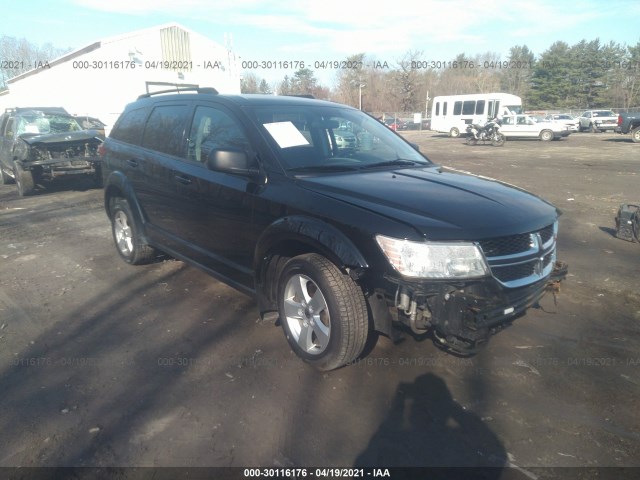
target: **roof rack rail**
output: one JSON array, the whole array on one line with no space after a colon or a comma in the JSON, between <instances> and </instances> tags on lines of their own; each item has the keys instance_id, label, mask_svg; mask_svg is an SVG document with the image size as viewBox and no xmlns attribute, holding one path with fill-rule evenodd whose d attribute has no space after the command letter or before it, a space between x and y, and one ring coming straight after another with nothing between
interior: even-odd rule
<instances>
[{"instance_id":1,"label":"roof rack rail","mask_svg":"<svg viewBox=\"0 0 640 480\"><path fill-rule=\"evenodd\" d=\"M302 98L315 99L315 97L311 94L288 94L290 95L286 95L286 96Z\"/></svg>"},{"instance_id":2,"label":"roof rack rail","mask_svg":"<svg viewBox=\"0 0 640 480\"><path fill-rule=\"evenodd\" d=\"M170 93L192 92L194 91L200 94L217 94L219 93L215 88L211 87L188 87L184 88L176 87L175 89L171 89L152 92L147 93L139 95L137 99L148 98L154 95Z\"/></svg>"}]
</instances>

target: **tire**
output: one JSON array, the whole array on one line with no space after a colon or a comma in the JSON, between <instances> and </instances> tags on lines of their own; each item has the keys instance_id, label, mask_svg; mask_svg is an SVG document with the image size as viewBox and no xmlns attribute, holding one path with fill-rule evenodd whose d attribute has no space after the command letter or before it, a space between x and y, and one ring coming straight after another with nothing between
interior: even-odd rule
<instances>
[{"instance_id":1,"label":"tire","mask_svg":"<svg viewBox=\"0 0 640 480\"><path fill-rule=\"evenodd\" d=\"M291 258L284 266L278 283L278 308L283 331L292 349L301 359L322 371L329 371L345 365L356 359L363 351L368 336L368 315L364 296L359 286L347 275L342 273L332 262L319 254L307 254Z\"/></svg>"},{"instance_id":2,"label":"tire","mask_svg":"<svg viewBox=\"0 0 640 480\"><path fill-rule=\"evenodd\" d=\"M540 140L545 141L549 141L553 140L554 136L554 135L553 131L549 130L543 130L540 134Z\"/></svg>"},{"instance_id":3,"label":"tire","mask_svg":"<svg viewBox=\"0 0 640 480\"><path fill-rule=\"evenodd\" d=\"M599 133L599 129L593 124L590 124L589 126L589 130L593 133Z\"/></svg>"},{"instance_id":4,"label":"tire","mask_svg":"<svg viewBox=\"0 0 640 480\"><path fill-rule=\"evenodd\" d=\"M466 142L469 145L476 145L478 141L478 140L471 135L467 137Z\"/></svg>"},{"instance_id":5,"label":"tire","mask_svg":"<svg viewBox=\"0 0 640 480\"><path fill-rule=\"evenodd\" d=\"M0 184L6 185L14 182L13 178L12 178L4 171L4 167L0 164Z\"/></svg>"},{"instance_id":6,"label":"tire","mask_svg":"<svg viewBox=\"0 0 640 480\"><path fill-rule=\"evenodd\" d=\"M97 165L96 164L94 173L92 175L92 182L95 188L103 188L103 182L101 165Z\"/></svg>"},{"instance_id":7,"label":"tire","mask_svg":"<svg viewBox=\"0 0 640 480\"><path fill-rule=\"evenodd\" d=\"M452 127L449 133L449 137L456 138L460 136L460 132L458 128L456 127Z\"/></svg>"},{"instance_id":8,"label":"tire","mask_svg":"<svg viewBox=\"0 0 640 480\"><path fill-rule=\"evenodd\" d=\"M504 146L505 142L506 142L506 138L504 134L499 133L495 135L493 140L492 141L492 145L495 146Z\"/></svg>"},{"instance_id":9,"label":"tire","mask_svg":"<svg viewBox=\"0 0 640 480\"><path fill-rule=\"evenodd\" d=\"M127 201L123 198L117 198L114 202L111 210L112 232L115 245L118 252L125 262L134 265L138 265L148 263L156 256L156 250L150 246L141 238L139 225L135 221L130 207Z\"/></svg>"},{"instance_id":10,"label":"tire","mask_svg":"<svg viewBox=\"0 0 640 480\"><path fill-rule=\"evenodd\" d=\"M631 138L634 143L640 143L640 127L636 127L630 132L631 134Z\"/></svg>"},{"instance_id":11,"label":"tire","mask_svg":"<svg viewBox=\"0 0 640 480\"><path fill-rule=\"evenodd\" d=\"M32 172L29 170L23 170L20 164L16 163L14 166L14 170L15 180L17 186L18 192L20 196L25 196L32 195L35 190L35 184Z\"/></svg>"}]
</instances>

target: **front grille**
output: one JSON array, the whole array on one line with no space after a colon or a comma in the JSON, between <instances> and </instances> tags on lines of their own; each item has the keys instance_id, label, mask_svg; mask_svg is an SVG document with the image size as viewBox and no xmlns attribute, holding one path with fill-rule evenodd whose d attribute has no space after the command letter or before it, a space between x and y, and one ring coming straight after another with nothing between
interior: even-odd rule
<instances>
[{"instance_id":1,"label":"front grille","mask_svg":"<svg viewBox=\"0 0 640 480\"><path fill-rule=\"evenodd\" d=\"M554 232L554 226L553 224L544 228L538 232L540 235L543 245L553 238Z\"/></svg>"},{"instance_id":2,"label":"front grille","mask_svg":"<svg viewBox=\"0 0 640 480\"><path fill-rule=\"evenodd\" d=\"M557 222L539 230L522 234L485 240L478 242L487 260L493 277L507 287L514 288L520 287L534 283L549 275L552 271L556 256L556 244Z\"/></svg>"},{"instance_id":3,"label":"front grille","mask_svg":"<svg viewBox=\"0 0 640 480\"><path fill-rule=\"evenodd\" d=\"M536 261L538 260L535 260L522 264L500 267L495 269L494 276L500 281L504 283L509 282L528 277L534 274Z\"/></svg>"},{"instance_id":4,"label":"front grille","mask_svg":"<svg viewBox=\"0 0 640 480\"><path fill-rule=\"evenodd\" d=\"M531 238L530 234L524 234L520 235L516 235L483 241L479 242L486 257L495 257L509 255L525 251L531 248Z\"/></svg>"}]
</instances>

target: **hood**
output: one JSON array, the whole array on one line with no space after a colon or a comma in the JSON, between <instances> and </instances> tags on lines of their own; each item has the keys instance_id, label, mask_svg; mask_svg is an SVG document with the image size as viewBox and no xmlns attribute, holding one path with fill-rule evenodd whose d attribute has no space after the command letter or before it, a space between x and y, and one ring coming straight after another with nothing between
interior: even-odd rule
<instances>
[{"instance_id":1,"label":"hood","mask_svg":"<svg viewBox=\"0 0 640 480\"><path fill-rule=\"evenodd\" d=\"M99 137L98 132L94 130L83 130L81 131L68 132L51 134L23 134L19 137L30 146L35 146L52 147L57 145L61 145L77 143L84 143L88 142L95 143L103 142Z\"/></svg>"},{"instance_id":2,"label":"hood","mask_svg":"<svg viewBox=\"0 0 640 480\"><path fill-rule=\"evenodd\" d=\"M437 167L427 167L387 171L363 172L303 178L299 179L299 185L304 188L380 214L412 226L426 238L433 240L477 240L530 232L551 224L561 214L553 205L526 191L491 179L481 178L471 174L443 170Z\"/></svg>"}]
</instances>

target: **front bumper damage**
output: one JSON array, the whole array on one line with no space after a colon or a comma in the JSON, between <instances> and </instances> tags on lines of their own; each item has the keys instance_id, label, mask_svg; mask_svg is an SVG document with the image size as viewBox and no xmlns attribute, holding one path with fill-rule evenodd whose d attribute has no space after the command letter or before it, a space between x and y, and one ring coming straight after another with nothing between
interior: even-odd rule
<instances>
[{"instance_id":1,"label":"front bumper damage","mask_svg":"<svg viewBox=\"0 0 640 480\"><path fill-rule=\"evenodd\" d=\"M396 278L386 278L390 283L395 285L395 295L385 295L388 310L394 321L406 325L417 335L432 331L436 344L455 354L468 355L476 353L491 336L509 325L516 319L522 316L529 308L537 306L540 299L548 292L557 292L560 281L566 277L568 268L564 262L556 262L550 275L539 281L520 288L506 288L490 277L479 280L458 283L442 282L412 282L402 281ZM373 301L369 303L377 326L380 322L375 317L381 315L380 308L376 308ZM378 299L382 296L378 290Z\"/></svg>"},{"instance_id":2,"label":"front bumper damage","mask_svg":"<svg viewBox=\"0 0 640 480\"><path fill-rule=\"evenodd\" d=\"M21 162L23 170L31 170L41 175L45 174L51 178L63 176L83 174L94 174L101 161L101 157L97 156L80 156L61 159L60 158L47 160L25 161Z\"/></svg>"}]
</instances>

